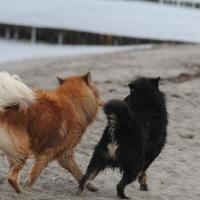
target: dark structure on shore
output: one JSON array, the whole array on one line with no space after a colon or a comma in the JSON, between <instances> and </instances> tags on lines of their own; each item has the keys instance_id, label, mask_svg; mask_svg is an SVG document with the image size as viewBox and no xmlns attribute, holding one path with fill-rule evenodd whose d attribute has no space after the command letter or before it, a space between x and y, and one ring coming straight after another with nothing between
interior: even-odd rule
<instances>
[{"instance_id":1,"label":"dark structure on shore","mask_svg":"<svg viewBox=\"0 0 200 200\"><path fill-rule=\"evenodd\" d=\"M55 44L76 44L99 45L124 45L137 44L160 43L168 42L171 43L177 43L179 42L166 41L150 39L143 39L139 38L129 37L114 35L105 34L89 32L73 30L64 29L46 28L27 26L12 24L6 24L0 23L0 37L7 39L23 40L27 40L32 42L33 43L41 42Z\"/></svg>"}]
</instances>

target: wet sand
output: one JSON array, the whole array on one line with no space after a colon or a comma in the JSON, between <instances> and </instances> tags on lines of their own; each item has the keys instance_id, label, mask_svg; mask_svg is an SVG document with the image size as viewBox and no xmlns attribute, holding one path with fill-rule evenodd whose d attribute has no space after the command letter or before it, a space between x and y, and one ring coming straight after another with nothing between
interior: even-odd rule
<instances>
[{"instance_id":1,"label":"wet sand","mask_svg":"<svg viewBox=\"0 0 200 200\"><path fill-rule=\"evenodd\" d=\"M152 48L152 49L136 51L130 50L100 55L94 55L37 59L28 60L10 63L0 64L0 70L8 71L12 73L17 73L27 84L33 88L52 88L56 87L56 75L67 76L77 74L81 74L90 71L100 90L103 99L108 100L114 98L123 99L128 93L127 83L135 78L139 76L159 76L162 78L160 89L166 93L169 116L168 137L168 141L165 148L161 154L151 166L148 171L150 192L140 192L138 182L131 183L126 189L126 194L133 199L141 200L145 199L154 200L172 200L176 199L185 200L199 200L200 194L200 180L199 176L200 172L200 112L199 108L200 102L200 46L196 45L175 45L171 46L167 45L159 45ZM0 153L0 199L5 200L11 200L15 199L26 200L51 200L55 199L64 200L81 199L75 195L78 185L70 174L53 162L45 169L30 193L16 194L7 182L8 163L3 153ZM76 153L77 161L84 171L87 166L94 148L101 135L106 123L104 114L100 110L98 118L92 126L88 128L80 144L76 149ZM93 182L99 187L99 191L95 193L87 192L84 199L99 200L109 200L116 199L116 191L115 187L121 176L117 171L108 170L100 174ZM28 170L31 164L31 160L22 172L21 181L21 186L25 183Z\"/></svg>"}]
</instances>

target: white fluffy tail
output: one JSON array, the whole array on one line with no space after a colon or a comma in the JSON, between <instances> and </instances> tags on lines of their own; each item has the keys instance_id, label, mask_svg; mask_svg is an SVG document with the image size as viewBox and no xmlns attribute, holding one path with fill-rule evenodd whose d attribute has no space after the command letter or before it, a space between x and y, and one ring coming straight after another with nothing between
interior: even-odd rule
<instances>
[{"instance_id":1,"label":"white fluffy tail","mask_svg":"<svg viewBox=\"0 0 200 200\"><path fill-rule=\"evenodd\" d=\"M19 77L20 76L14 75L10 75L9 73L5 72L0 72L0 110L3 111L4 111L5 107L10 106L17 105L21 108L19 109L24 109L26 108L36 100L35 95L33 91L27 86L23 83Z\"/></svg>"}]
</instances>

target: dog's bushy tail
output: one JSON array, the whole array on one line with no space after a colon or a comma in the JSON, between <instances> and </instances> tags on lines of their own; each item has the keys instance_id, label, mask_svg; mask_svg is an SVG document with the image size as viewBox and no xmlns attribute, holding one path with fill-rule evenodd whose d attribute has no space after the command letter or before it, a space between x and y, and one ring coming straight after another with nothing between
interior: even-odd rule
<instances>
[{"instance_id":1,"label":"dog's bushy tail","mask_svg":"<svg viewBox=\"0 0 200 200\"><path fill-rule=\"evenodd\" d=\"M110 100L110 101L106 103L104 107L104 111L107 117L108 121L108 123L114 123L118 122L122 125L124 126L128 126L128 125L133 118L133 115L127 103L123 101L119 100Z\"/></svg>"},{"instance_id":2,"label":"dog's bushy tail","mask_svg":"<svg viewBox=\"0 0 200 200\"><path fill-rule=\"evenodd\" d=\"M3 112L4 112L5 108L9 106L12 106L17 105L20 109L24 109L26 108L35 101L35 95L33 91L21 81L21 79L16 75L12 75L6 72L0 72L0 111Z\"/></svg>"}]
</instances>

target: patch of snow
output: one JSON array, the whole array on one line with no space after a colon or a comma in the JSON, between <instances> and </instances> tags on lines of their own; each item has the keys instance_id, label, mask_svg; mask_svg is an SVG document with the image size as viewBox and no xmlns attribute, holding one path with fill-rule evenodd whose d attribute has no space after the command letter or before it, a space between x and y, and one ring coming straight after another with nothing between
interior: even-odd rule
<instances>
[{"instance_id":1,"label":"patch of snow","mask_svg":"<svg viewBox=\"0 0 200 200\"><path fill-rule=\"evenodd\" d=\"M101 46L73 45L61 45L39 44L34 44L26 42L22 42L5 40L0 39L0 61L1 63L11 61L17 61L31 58L44 57L68 56L82 55L89 54L93 54L106 53L115 51L130 50L134 50L150 48L153 46L151 45L146 45L124 46L119 46L121 47L113 46Z\"/></svg>"}]
</instances>

